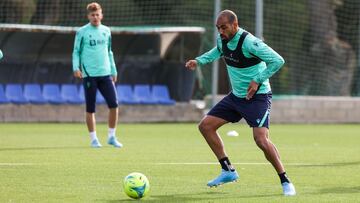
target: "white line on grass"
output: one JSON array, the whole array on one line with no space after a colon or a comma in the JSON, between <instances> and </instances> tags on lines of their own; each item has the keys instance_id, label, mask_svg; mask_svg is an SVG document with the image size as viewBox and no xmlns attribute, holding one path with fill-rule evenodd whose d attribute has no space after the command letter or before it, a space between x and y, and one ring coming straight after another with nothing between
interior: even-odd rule
<instances>
[{"instance_id":1,"label":"white line on grass","mask_svg":"<svg viewBox=\"0 0 360 203\"><path fill-rule=\"evenodd\" d=\"M0 166L24 166L33 165L37 165L39 164L31 163L0 163Z\"/></svg>"}]
</instances>

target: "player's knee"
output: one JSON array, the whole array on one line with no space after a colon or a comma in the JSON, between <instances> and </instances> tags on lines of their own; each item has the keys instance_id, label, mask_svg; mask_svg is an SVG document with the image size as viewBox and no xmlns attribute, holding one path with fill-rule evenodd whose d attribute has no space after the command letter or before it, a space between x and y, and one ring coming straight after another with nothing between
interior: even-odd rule
<instances>
[{"instance_id":1,"label":"player's knee","mask_svg":"<svg viewBox=\"0 0 360 203\"><path fill-rule=\"evenodd\" d=\"M256 145L261 149L263 149L261 150L267 149L269 142L267 138L265 137L258 138L260 137L256 138L255 139Z\"/></svg>"},{"instance_id":2,"label":"player's knee","mask_svg":"<svg viewBox=\"0 0 360 203\"><path fill-rule=\"evenodd\" d=\"M213 127L210 122L204 121L204 120L200 122L198 126L198 127L200 131L200 132L204 133L209 132L213 130Z\"/></svg>"},{"instance_id":3,"label":"player's knee","mask_svg":"<svg viewBox=\"0 0 360 203\"><path fill-rule=\"evenodd\" d=\"M204 125L201 121L198 125L198 128L200 132L203 132L204 130Z\"/></svg>"},{"instance_id":4,"label":"player's knee","mask_svg":"<svg viewBox=\"0 0 360 203\"><path fill-rule=\"evenodd\" d=\"M95 107L86 107L86 113L92 114L96 112Z\"/></svg>"},{"instance_id":5,"label":"player's knee","mask_svg":"<svg viewBox=\"0 0 360 203\"><path fill-rule=\"evenodd\" d=\"M111 109L117 109L118 108L118 104L115 102L108 104L108 108Z\"/></svg>"},{"instance_id":6,"label":"player's knee","mask_svg":"<svg viewBox=\"0 0 360 203\"><path fill-rule=\"evenodd\" d=\"M109 110L112 111L118 111L118 106L114 106L116 107L109 107Z\"/></svg>"}]
</instances>

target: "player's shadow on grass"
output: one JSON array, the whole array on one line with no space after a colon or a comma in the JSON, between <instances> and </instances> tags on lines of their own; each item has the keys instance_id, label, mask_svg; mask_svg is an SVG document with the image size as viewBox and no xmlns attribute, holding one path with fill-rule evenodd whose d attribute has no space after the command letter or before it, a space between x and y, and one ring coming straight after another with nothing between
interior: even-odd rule
<instances>
[{"instance_id":1,"label":"player's shadow on grass","mask_svg":"<svg viewBox=\"0 0 360 203\"><path fill-rule=\"evenodd\" d=\"M151 196L144 201L149 202L157 202L155 203L162 202L166 203L171 202L182 202L180 203L186 202L207 201L211 202L224 201L232 201L235 197L230 193L222 191L216 192L218 191L211 191L207 192L198 193L190 194L184 194L162 195L149 195ZM236 198L239 202L243 202L250 198L272 197L282 196L280 195L282 194L271 194L267 195L254 195L240 196L236 196ZM125 199L121 199L123 200L114 200L106 201L110 203L123 202L123 203L130 202L128 203L134 202L139 200ZM204 195L210 195L205 197L204 196ZM213 195L213 197L210 196Z\"/></svg>"},{"instance_id":2,"label":"player's shadow on grass","mask_svg":"<svg viewBox=\"0 0 360 203\"><path fill-rule=\"evenodd\" d=\"M315 164L311 164L297 165L294 167L342 167L347 166L360 165L360 161L355 161L351 162L345 162L335 163L331 163Z\"/></svg>"},{"instance_id":3,"label":"player's shadow on grass","mask_svg":"<svg viewBox=\"0 0 360 203\"><path fill-rule=\"evenodd\" d=\"M360 186L355 186L357 187L337 187L327 188L321 189L319 193L322 194L332 194L336 193L337 194L354 193L360 193Z\"/></svg>"}]
</instances>

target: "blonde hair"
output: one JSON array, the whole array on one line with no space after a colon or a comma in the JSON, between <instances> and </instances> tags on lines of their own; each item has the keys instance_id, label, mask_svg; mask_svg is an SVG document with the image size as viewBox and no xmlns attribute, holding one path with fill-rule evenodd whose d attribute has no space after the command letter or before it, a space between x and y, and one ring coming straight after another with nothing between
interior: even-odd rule
<instances>
[{"instance_id":1,"label":"blonde hair","mask_svg":"<svg viewBox=\"0 0 360 203\"><path fill-rule=\"evenodd\" d=\"M93 2L87 5L87 11L88 13L100 10L102 10L101 6L97 2Z\"/></svg>"}]
</instances>

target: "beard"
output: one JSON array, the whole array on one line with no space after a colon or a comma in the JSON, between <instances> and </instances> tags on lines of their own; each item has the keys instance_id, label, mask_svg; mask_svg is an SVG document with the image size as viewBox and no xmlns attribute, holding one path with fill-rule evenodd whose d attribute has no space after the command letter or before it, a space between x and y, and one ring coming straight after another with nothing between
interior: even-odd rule
<instances>
[{"instance_id":1,"label":"beard","mask_svg":"<svg viewBox=\"0 0 360 203\"><path fill-rule=\"evenodd\" d=\"M226 43L230 40L229 39L226 35L222 35L222 33L220 36L222 43Z\"/></svg>"},{"instance_id":2,"label":"beard","mask_svg":"<svg viewBox=\"0 0 360 203\"><path fill-rule=\"evenodd\" d=\"M221 40L223 44L226 44L230 41L228 39L224 38L221 39Z\"/></svg>"}]
</instances>

